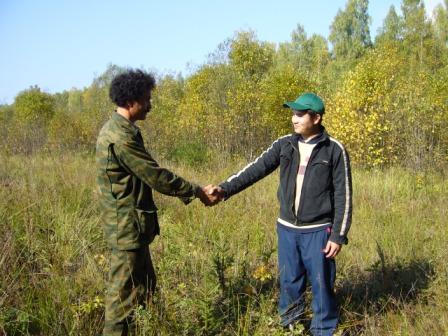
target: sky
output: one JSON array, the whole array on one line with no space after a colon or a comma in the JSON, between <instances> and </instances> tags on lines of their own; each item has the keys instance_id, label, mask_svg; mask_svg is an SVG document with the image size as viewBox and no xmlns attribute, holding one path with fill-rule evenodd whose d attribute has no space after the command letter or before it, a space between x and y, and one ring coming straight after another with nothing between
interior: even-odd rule
<instances>
[{"instance_id":1,"label":"sky","mask_svg":"<svg viewBox=\"0 0 448 336\"><path fill-rule=\"evenodd\" d=\"M159 73L180 73L186 76L207 61L207 56L215 50L221 42L233 37L239 30L253 30L261 41L277 43L290 41L291 33L299 24L303 25L308 36L316 33L328 38L331 24L339 9L344 9L348 0L256 0L157 0L129 0L125 1L111 0L66 0L0 0L0 104L11 104L18 92L37 84L45 92L54 93L75 88L81 89L90 85L95 77L103 73L110 63L125 67L141 68ZM370 0L369 13L372 18L370 29L372 40L392 5L400 12L401 0ZM442 0L424 0L428 14Z\"/></svg>"}]
</instances>

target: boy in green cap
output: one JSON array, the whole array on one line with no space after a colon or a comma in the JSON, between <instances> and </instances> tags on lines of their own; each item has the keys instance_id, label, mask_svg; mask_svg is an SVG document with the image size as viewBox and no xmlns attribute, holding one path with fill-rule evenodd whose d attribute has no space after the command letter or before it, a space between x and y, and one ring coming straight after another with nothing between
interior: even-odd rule
<instances>
[{"instance_id":1,"label":"boy in green cap","mask_svg":"<svg viewBox=\"0 0 448 336\"><path fill-rule=\"evenodd\" d=\"M322 124L325 107L322 99L313 93L305 93L292 102L286 102L283 106L291 110L294 133L279 138L254 161L237 173L231 176L218 187L210 187L208 193L218 195L220 199L225 200L248 187L280 167L280 183L278 191L278 197L280 204L280 214L277 222L278 244L278 256L280 283L279 313L283 327L290 327L303 318L304 308L304 294L307 280L311 281L313 318L311 325L312 335L332 335L338 323L338 309L334 294L335 270L335 258L340 251L343 244L347 244L347 234L351 225L352 203L352 189L350 164L348 154L343 145L328 135Z\"/></svg>"}]
</instances>

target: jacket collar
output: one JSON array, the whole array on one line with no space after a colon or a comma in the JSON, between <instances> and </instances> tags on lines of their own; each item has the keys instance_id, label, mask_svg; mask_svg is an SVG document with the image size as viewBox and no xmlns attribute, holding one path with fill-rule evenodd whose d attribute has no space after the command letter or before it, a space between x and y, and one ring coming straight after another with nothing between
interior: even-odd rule
<instances>
[{"instance_id":1,"label":"jacket collar","mask_svg":"<svg viewBox=\"0 0 448 336\"><path fill-rule=\"evenodd\" d=\"M119 114L115 111L112 115L111 119L113 120L121 127L133 133L131 134L137 135L140 131L140 130L137 126L121 115Z\"/></svg>"},{"instance_id":2,"label":"jacket collar","mask_svg":"<svg viewBox=\"0 0 448 336\"><path fill-rule=\"evenodd\" d=\"M321 126L321 133L314 138L312 139L307 143L311 144L319 144L324 142L328 140L329 136L324 126ZM302 137L300 134L294 133L291 138L291 144L294 148L298 149L298 143L299 141L304 142Z\"/></svg>"}]
</instances>

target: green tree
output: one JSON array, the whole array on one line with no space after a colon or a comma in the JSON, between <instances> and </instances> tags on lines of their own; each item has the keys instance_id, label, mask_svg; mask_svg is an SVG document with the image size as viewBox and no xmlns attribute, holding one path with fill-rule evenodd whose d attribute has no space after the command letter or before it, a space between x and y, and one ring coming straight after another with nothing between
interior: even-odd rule
<instances>
[{"instance_id":1,"label":"green tree","mask_svg":"<svg viewBox=\"0 0 448 336\"><path fill-rule=\"evenodd\" d=\"M182 134L182 129L174 126L178 124L180 119L188 118L191 116L182 116L179 111L179 107L183 102L185 82L182 76L165 75L157 80L157 85L152 95L152 109L148 118L150 122L142 124L147 137L151 143L151 149L156 149L158 153L163 152L174 146Z\"/></svg>"},{"instance_id":2,"label":"green tree","mask_svg":"<svg viewBox=\"0 0 448 336\"><path fill-rule=\"evenodd\" d=\"M302 25L299 24L295 30L291 33L291 42L281 43L276 58L276 63L281 69L285 64L289 64L293 66L295 70L299 72L309 80L315 82L322 83L324 71L330 60L330 55L327 40L320 35L314 34L309 38L308 38Z\"/></svg>"},{"instance_id":3,"label":"green tree","mask_svg":"<svg viewBox=\"0 0 448 336\"><path fill-rule=\"evenodd\" d=\"M38 86L34 86L29 89L21 92L16 96L14 104L15 117L19 121L30 125L33 124L45 125L54 116L55 106L54 98L49 94L41 91L41 90Z\"/></svg>"},{"instance_id":4,"label":"green tree","mask_svg":"<svg viewBox=\"0 0 448 336\"><path fill-rule=\"evenodd\" d=\"M402 18L397 14L394 6L392 4L387 15L383 22L383 26L379 30L375 40L376 44L396 42L402 39L403 35L402 29L403 25Z\"/></svg>"},{"instance_id":5,"label":"green tree","mask_svg":"<svg viewBox=\"0 0 448 336\"><path fill-rule=\"evenodd\" d=\"M69 92L65 90L61 93L55 93L53 96L55 104L55 115L56 115L61 111L66 111L67 109L69 94Z\"/></svg>"},{"instance_id":6,"label":"green tree","mask_svg":"<svg viewBox=\"0 0 448 336\"><path fill-rule=\"evenodd\" d=\"M23 91L16 96L13 106L14 110L14 119L10 129L12 135L14 135L10 147L14 152L31 153L45 145L47 138L47 129L49 124L55 113L55 102L53 96L47 93L41 91L39 87L35 86Z\"/></svg>"},{"instance_id":7,"label":"green tree","mask_svg":"<svg viewBox=\"0 0 448 336\"><path fill-rule=\"evenodd\" d=\"M412 71L417 70L423 66L426 61L429 61L427 55L428 43L431 43L431 26L429 21L426 16L424 4L422 0L403 0L402 4L403 20L403 51L406 52L409 57L410 63L410 70Z\"/></svg>"},{"instance_id":8,"label":"green tree","mask_svg":"<svg viewBox=\"0 0 448 336\"><path fill-rule=\"evenodd\" d=\"M366 51L371 45L369 25L370 21L370 17L367 12L368 0L349 0L344 10L339 10L330 27L330 31L329 40L332 45L332 61L327 68L325 74L325 91L332 94L338 89L349 71L354 68Z\"/></svg>"},{"instance_id":9,"label":"green tree","mask_svg":"<svg viewBox=\"0 0 448 336\"><path fill-rule=\"evenodd\" d=\"M229 153L243 153L249 157L255 148L259 147L262 131L261 96L260 87L261 83L273 65L275 50L272 44L259 41L253 32L238 32L234 38L221 44L218 51L209 58L208 64L203 65L198 71L185 80L183 95L181 101L176 107L177 114L183 116L176 123L181 134L178 138L185 142L204 144L213 149ZM171 99L163 93L164 100L154 100L155 110L154 116L163 114L163 106Z\"/></svg>"},{"instance_id":10,"label":"green tree","mask_svg":"<svg viewBox=\"0 0 448 336\"><path fill-rule=\"evenodd\" d=\"M114 109L114 104L110 101L109 94L109 89L112 79L119 73L125 69L115 65L109 65L104 73L94 79L92 83L87 89L82 92L82 98L76 98L77 93L72 100L77 100L82 104L82 117L86 123L91 125L88 131L92 139L95 139L98 133L100 128L110 116ZM70 106L71 109L76 107L76 103Z\"/></svg>"},{"instance_id":11,"label":"green tree","mask_svg":"<svg viewBox=\"0 0 448 336\"><path fill-rule=\"evenodd\" d=\"M354 60L360 57L364 54L366 48L370 46L371 44L369 25L371 19L368 13L368 0L349 0L344 10L339 10L330 28L331 28L329 39L333 46L333 53L336 59Z\"/></svg>"},{"instance_id":12,"label":"green tree","mask_svg":"<svg viewBox=\"0 0 448 336\"><path fill-rule=\"evenodd\" d=\"M74 113L64 110L62 111L58 111L49 123L47 146L52 149L63 150L86 151L93 151L95 147L95 143L96 139L91 122L88 118L84 118L81 113Z\"/></svg>"},{"instance_id":13,"label":"green tree","mask_svg":"<svg viewBox=\"0 0 448 336\"><path fill-rule=\"evenodd\" d=\"M11 126L14 113L14 111L12 105L0 105L0 136L3 140L0 144L0 150L8 149L9 145L9 141L10 131Z\"/></svg>"},{"instance_id":14,"label":"green tree","mask_svg":"<svg viewBox=\"0 0 448 336\"><path fill-rule=\"evenodd\" d=\"M14 113L13 106L4 104L6 105L0 105L0 124L3 126L7 125L11 120L13 117Z\"/></svg>"},{"instance_id":15,"label":"green tree","mask_svg":"<svg viewBox=\"0 0 448 336\"><path fill-rule=\"evenodd\" d=\"M233 40L230 46L229 58L230 60L229 67L233 75L233 85L228 89L226 100L228 111L226 117L226 127L229 132L231 141L230 147L230 151L242 153L249 159L254 155L254 151L260 143L260 137L263 132L260 128L261 115L260 84L274 63L275 49L272 44L258 40L253 32L239 32Z\"/></svg>"},{"instance_id":16,"label":"green tree","mask_svg":"<svg viewBox=\"0 0 448 336\"><path fill-rule=\"evenodd\" d=\"M419 73L423 72L434 73L434 74L447 64L447 57L446 46L437 36L437 25L430 20L426 15L424 4L422 0L403 0L402 8L403 14L403 37L402 51L407 57L408 68L409 76L415 76Z\"/></svg>"},{"instance_id":17,"label":"green tree","mask_svg":"<svg viewBox=\"0 0 448 336\"><path fill-rule=\"evenodd\" d=\"M243 77L256 80L261 78L269 69L272 65L275 53L275 47L270 43L262 42L258 41L254 32L250 31L243 31L238 33L232 41L230 47L229 58L231 66Z\"/></svg>"},{"instance_id":18,"label":"green tree","mask_svg":"<svg viewBox=\"0 0 448 336\"><path fill-rule=\"evenodd\" d=\"M81 113L83 110L83 91L79 90L75 88L70 89L68 92L67 107L67 111L71 113Z\"/></svg>"},{"instance_id":19,"label":"green tree","mask_svg":"<svg viewBox=\"0 0 448 336\"><path fill-rule=\"evenodd\" d=\"M446 164L448 157L448 134L446 130L448 126L448 110L446 102L448 101L448 72L446 68L432 75L427 69L422 70L410 77L403 77L393 92L396 108L395 123L395 136L401 146L400 161L402 165L417 170L442 168Z\"/></svg>"},{"instance_id":20,"label":"green tree","mask_svg":"<svg viewBox=\"0 0 448 336\"><path fill-rule=\"evenodd\" d=\"M181 139L196 142L200 142L221 151L230 151L231 143L232 142L231 135L234 130L235 123L234 116L229 109L229 103L228 99L230 92L234 91L237 84L235 78L235 74L229 66L225 64L217 64L213 65L205 65L198 71L186 80L185 85L185 93L182 100L177 109L178 114L182 116L178 121L179 128L184 131Z\"/></svg>"},{"instance_id":21,"label":"green tree","mask_svg":"<svg viewBox=\"0 0 448 336\"><path fill-rule=\"evenodd\" d=\"M308 79L315 82L319 85L321 85L325 79L324 75L327 67L330 62L330 54L327 40L322 36L317 34L313 34L305 43L305 47L308 63L307 61L308 66L307 71L308 75Z\"/></svg>"},{"instance_id":22,"label":"green tree","mask_svg":"<svg viewBox=\"0 0 448 336\"><path fill-rule=\"evenodd\" d=\"M445 0L444 5L440 4L435 8L434 13L434 28L436 36L444 47L448 47L448 0Z\"/></svg>"}]
</instances>

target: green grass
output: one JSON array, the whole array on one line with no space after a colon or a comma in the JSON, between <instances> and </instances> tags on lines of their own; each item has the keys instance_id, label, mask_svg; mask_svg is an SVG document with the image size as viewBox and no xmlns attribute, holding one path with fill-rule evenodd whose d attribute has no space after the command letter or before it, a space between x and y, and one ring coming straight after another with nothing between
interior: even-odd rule
<instances>
[{"instance_id":1,"label":"green grass","mask_svg":"<svg viewBox=\"0 0 448 336\"><path fill-rule=\"evenodd\" d=\"M60 155L47 156L37 155L33 157L3 157L0 169L0 320L0 335L96 335L102 331L104 281L107 275L107 255L97 208L94 163L91 157ZM274 173L246 191L213 208L205 208L197 200L185 207L179 200L157 194L157 202L160 212L162 233L151 246L158 279L158 291L148 309L137 311L138 335L286 335L277 326L276 306L278 297L275 223L278 209L276 194L278 176ZM438 173L417 174L396 168L383 171L354 171L354 215L349 244L344 247L338 259L337 295L341 303L341 321L339 332L349 335L442 335L448 334L448 288L447 251L448 231L446 227L448 197L446 177ZM202 184L217 183L242 166L244 162L212 162L208 168L194 168L166 163L178 174ZM295 334L308 334L299 330Z\"/></svg>"}]
</instances>

